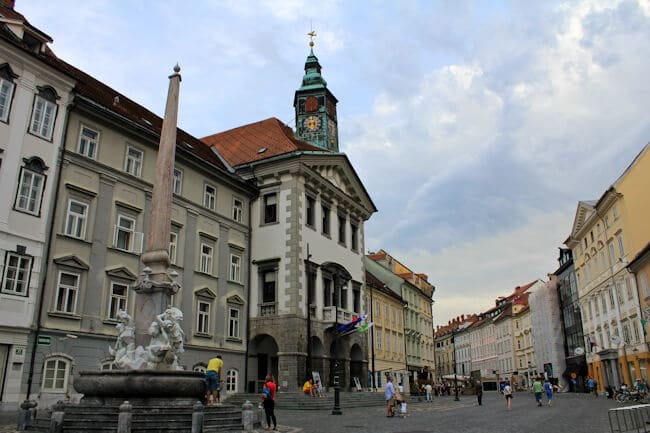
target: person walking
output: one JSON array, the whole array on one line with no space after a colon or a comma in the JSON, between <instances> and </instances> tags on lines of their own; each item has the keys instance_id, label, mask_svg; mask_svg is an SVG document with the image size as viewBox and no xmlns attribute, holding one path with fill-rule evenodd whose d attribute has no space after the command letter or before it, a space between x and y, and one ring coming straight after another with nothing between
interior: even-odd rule
<instances>
[{"instance_id":1,"label":"person walking","mask_svg":"<svg viewBox=\"0 0 650 433\"><path fill-rule=\"evenodd\" d=\"M433 399L432 394L432 385L429 383L428 382L425 386L426 401L431 402L432 402Z\"/></svg>"},{"instance_id":2,"label":"person walking","mask_svg":"<svg viewBox=\"0 0 650 433\"><path fill-rule=\"evenodd\" d=\"M512 389L509 383L504 385L503 391L504 397L506 401L506 409L509 410L511 409L511 402L513 397L512 390Z\"/></svg>"},{"instance_id":3,"label":"person walking","mask_svg":"<svg viewBox=\"0 0 650 433\"><path fill-rule=\"evenodd\" d=\"M547 402L548 406L552 406L553 388L549 380L550 379L546 379L544 383L544 389L546 394Z\"/></svg>"},{"instance_id":4,"label":"person walking","mask_svg":"<svg viewBox=\"0 0 650 433\"><path fill-rule=\"evenodd\" d=\"M588 382L588 384L589 392L594 394L595 397L597 397L596 383L593 377L589 377Z\"/></svg>"},{"instance_id":5,"label":"person walking","mask_svg":"<svg viewBox=\"0 0 650 433\"><path fill-rule=\"evenodd\" d=\"M205 390L206 388L205 397L206 405L210 406L215 405L220 405L220 382L223 363L221 355L217 355L217 356L209 360L205 375Z\"/></svg>"},{"instance_id":6,"label":"person walking","mask_svg":"<svg viewBox=\"0 0 650 433\"><path fill-rule=\"evenodd\" d=\"M269 374L266 376L262 394L263 400L262 402L265 413L267 426L265 429L268 430L277 430L277 422L276 417L274 412L275 402L275 398L277 387L273 379L273 376ZM274 425L271 429L271 422Z\"/></svg>"},{"instance_id":7,"label":"person walking","mask_svg":"<svg viewBox=\"0 0 650 433\"><path fill-rule=\"evenodd\" d=\"M480 380L477 380L475 385L475 389L477 397L478 405L482 405L483 389L483 388L482 384Z\"/></svg>"},{"instance_id":8,"label":"person walking","mask_svg":"<svg viewBox=\"0 0 650 433\"><path fill-rule=\"evenodd\" d=\"M395 402L395 389L393 383L393 378L388 376L387 381L385 388L385 399L387 403L387 408L386 417L391 417L395 415L393 409Z\"/></svg>"},{"instance_id":9,"label":"person walking","mask_svg":"<svg viewBox=\"0 0 650 433\"><path fill-rule=\"evenodd\" d=\"M543 386L539 378L536 378L533 383L533 390L537 404L538 408L542 406L542 398Z\"/></svg>"}]
</instances>

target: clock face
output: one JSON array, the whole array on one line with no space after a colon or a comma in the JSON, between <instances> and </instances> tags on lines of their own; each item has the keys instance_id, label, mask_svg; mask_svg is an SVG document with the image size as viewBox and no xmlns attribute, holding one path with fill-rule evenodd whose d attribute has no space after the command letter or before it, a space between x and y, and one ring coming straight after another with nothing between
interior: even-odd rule
<instances>
[{"instance_id":1,"label":"clock face","mask_svg":"<svg viewBox=\"0 0 650 433\"><path fill-rule=\"evenodd\" d=\"M310 131L314 131L320 129L321 125L321 119L317 116L307 116L303 121L303 127L308 130Z\"/></svg>"}]
</instances>

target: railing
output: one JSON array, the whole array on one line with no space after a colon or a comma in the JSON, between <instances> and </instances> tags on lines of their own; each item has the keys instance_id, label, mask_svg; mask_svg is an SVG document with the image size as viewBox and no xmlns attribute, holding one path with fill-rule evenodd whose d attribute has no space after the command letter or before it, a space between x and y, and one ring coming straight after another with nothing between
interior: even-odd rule
<instances>
[{"instance_id":1,"label":"railing","mask_svg":"<svg viewBox=\"0 0 650 433\"><path fill-rule=\"evenodd\" d=\"M270 302L268 303L263 303L259 304L260 308L260 313L258 314L262 317L267 316L274 316L277 314L276 311L276 303L274 302Z\"/></svg>"},{"instance_id":2,"label":"railing","mask_svg":"<svg viewBox=\"0 0 650 433\"><path fill-rule=\"evenodd\" d=\"M646 404L641 405L629 406L609 410L608 414L610 429L611 433L644 432L650 432L650 405Z\"/></svg>"},{"instance_id":3,"label":"railing","mask_svg":"<svg viewBox=\"0 0 650 433\"><path fill-rule=\"evenodd\" d=\"M333 306L323 307L323 321L328 322L334 322L335 312L336 310L337 320L335 320L339 323L343 323L348 322L352 320L353 312L348 311L341 308L337 308Z\"/></svg>"}]
</instances>

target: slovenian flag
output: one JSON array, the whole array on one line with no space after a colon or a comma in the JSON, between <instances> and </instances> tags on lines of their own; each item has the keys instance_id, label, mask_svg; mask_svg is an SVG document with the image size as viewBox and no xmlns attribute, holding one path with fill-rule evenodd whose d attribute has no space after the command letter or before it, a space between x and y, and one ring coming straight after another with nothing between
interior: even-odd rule
<instances>
[{"instance_id":1,"label":"slovenian flag","mask_svg":"<svg viewBox=\"0 0 650 433\"><path fill-rule=\"evenodd\" d=\"M354 328L360 325L367 317L367 315L363 315L358 317L354 317L351 321L344 324L338 326L337 331L340 333L345 332Z\"/></svg>"}]
</instances>

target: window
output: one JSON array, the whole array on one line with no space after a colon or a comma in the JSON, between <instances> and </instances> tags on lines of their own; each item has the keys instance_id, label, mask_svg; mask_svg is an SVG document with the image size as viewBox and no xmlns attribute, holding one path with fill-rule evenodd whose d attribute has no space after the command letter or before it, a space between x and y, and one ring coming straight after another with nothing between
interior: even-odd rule
<instances>
[{"instance_id":1,"label":"window","mask_svg":"<svg viewBox=\"0 0 650 433\"><path fill-rule=\"evenodd\" d=\"M12 99L15 87L14 80L17 76L13 72L8 64L5 64L0 67L0 121L4 122L8 121Z\"/></svg>"},{"instance_id":2,"label":"window","mask_svg":"<svg viewBox=\"0 0 650 433\"><path fill-rule=\"evenodd\" d=\"M117 219L117 223L115 227L115 233L114 244L115 248L126 251L132 251L135 241L135 219L122 215L118 215Z\"/></svg>"},{"instance_id":3,"label":"window","mask_svg":"<svg viewBox=\"0 0 650 433\"><path fill-rule=\"evenodd\" d=\"M126 311L127 307L127 301L128 285L123 283L112 282L110 290L110 296L108 308L108 318L110 319L117 320L117 315L118 311Z\"/></svg>"},{"instance_id":4,"label":"window","mask_svg":"<svg viewBox=\"0 0 650 433\"><path fill-rule=\"evenodd\" d=\"M55 311L64 313L75 314L76 310L77 295L78 293L80 276L81 275L62 271L59 274L56 297Z\"/></svg>"},{"instance_id":5,"label":"window","mask_svg":"<svg viewBox=\"0 0 650 433\"><path fill-rule=\"evenodd\" d=\"M60 358L50 358L45 362L43 375L42 390L52 392L67 392L67 384L69 373L70 361Z\"/></svg>"},{"instance_id":6,"label":"window","mask_svg":"<svg viewBox=\"0 0 650 433\"><path fill-rule=\"evenodd\" d=\"M314 228L315 224L315 201L314 197L306 196L306 225L310 227Z\"/></svg>"},{"instance_id":7,"label":"window","mask_svg":"<svg viewBox=\"0 0 650 433\"><path fill-rule=\"evenodd\" d=\"M624 299L622 293L621 283L619 280L616 284L616 290L617 298L619 306L623 304L624 303Z\"/></svg>"},{"instance_id":8,"label":"window","mask_svg":"<svg viewBox=\"0 0 650 433\"><path fill-rule=\"evenodd\" d=\"M178 235L178 234L174 232L170 232L169 249L169 255L170 263L172 264L176 264L177 257Z\"/></svg>"},{"instance_id":9,"label":"window","mask_svg":"<svg viewBox=\"0 0 650 433\"><path fill-rule=\"evenodd\" d=\"M383 349L382 348L382 332L380 329L376 329L376 348L379 350Z\"/></svg>"},{"instance_id":10,"label":"window","mask_svg":"<svg viewBox=\"0 0 650 433\"><path fill-rule=\"evenodd\" d=\"M618 256L622 259L624 256L625 258L625 251L624 247L623 238L622 234L618 234L620 235L617 235L617 239L620 256Z\"/></svg>"},{"instance_id":11,"label":"window","mask_svg":"<svg viewBox=\"0 0 650 433\"><path fill-rule=\"evenodd\" d=\"M592 244L594 241L594 236L593 229L590 233L590 237Z\"/></svg>"},{"instance_id":12,"label":"window","mask_svg":"<svg viewBox=\"0 0 650 433\"><path fill-rule=\"evenodd\" d=\"M607 313L606 295L605 292L602 292L601 294L602 310L603 314Z\"/></svg>"},{"instance_id":13,"label":"window","mask_svg":"<svg viewBox=\"0 0 650 433\"><path fill-rule=\"evenodd\" d=\"M92 159L96 159L97 147L99 139L99 132L96 131L83 125L82 125L80 133L79 141L78 146L78 153L82 155L86 156Z\"/></svg>"},{"instance_id":14,"label":"window","mask_svg":"<svg viewBox=\"0 0 650 433\"><path fill-rule=\"evenodd\" d=\"M210 185L205 185L204 188L204 195L203 206L211 210L215 210L216 192L216 188Z\"/></svg>"},{"instance_id":15,"label":"window","mask_svg":"<svg viewBox=\"0 0 650 433\"><path fill-rule=\"evenodd\" d=\"M201 246L200 259L200 263L199 272L210 274L212 273L213 259L213 248L205 243L202 243Z\"/></svg>"},{"instance_id":16,"label":"window","mask_svg":"<svg viewBox=\"0 0 650 433\"><path fill-rule=\"evenodd\" d=\"M210 303L203 301L199 300L197 306L197 333L204 334L209 334L210 326Z\"/></svg>"},{"instance_id":17,"label":"window","mask_svg":"<svg viewBox=\"0 0 650 433\"><path fill-rule=\"evenodd\" d=\"M85 239L86 233L86 224L88 212L88 205L84 203L71 199L68 201L68 208L66 220L65 233L66 235L80 239Z\"/></svg>"},{"instance_id":18,"label":"window","mask_svg":"<svg viewBox=\"0 0 650 433\"><path fill-rule=\"evenodd\" d=\"M231 254L230 257L230 281L241 282L241 258L239 255Z\"/></svg>"},{"instance_id":19,"label":"window","mask_svg":"<svg viewBox=\"0 0 650 433\"><path fill-rule=\"evenodd\" d=\"M264 224L274 223L278 222L277 207L277 197L276 193L272 193L264 195Z\"/></svg>"},{"instance_id":20,"label":"window","mask_svg":"<svg viewBox=\"0 0 650 433\"><path fill-rule=\"evenodd\" d=\"M275 302L276 280L276 274L275 270L264 270L262 276L263 285L262 292L262 303L270 303Z\"/></svg>"},{"instance_id":21,"label":"window","mask_svg":"<svg viewBox=\"0 0 650 433\"><path fill-rule=\"evenodd\" d=\"M629 278L625 278L625 282L627 297L628 300L633 300L633 293Z\"/></svg>"},{"instance_id":22,"label":"window","mask_svg":"<svg viewBox=\"0 0 650 433\"><path fill-rule=\"evenodd\" d=\"M346 241L346 217L342 215L338 215L338 242L341 244L345 245Z\"/></svg>"},{"instance_id":23,"label":"window","mask_svg":"<svg viewBox=\"0 0 650 433\"><path fill-rule=\"evenodd\" d=\"M40 214L40 210L44 185L44 175L40 174L25 167L22 167L21 171L15 207L17 210L36 215Z\"/></svg>"},{"instance_id":24,"label":"window","mask_svg":"<svg viewBox=\"0 0 650 433\"><path fill-rule=\"evenodd\" d=\"M238 308L230 307L229 310L228 336L228 337L240 339L240 311Z\"/></svg>"},{"instance_id":25,"label":"window","mask_svg":"<svg viewBox=\"0 0 650 433\"><path fill-rule=\"evenodd\" d=\"M610 266L614 266L616 256L615 255L615 249L612 241L608 243L609 258L609 262Z\"/></svg>"},{"instance_id":26,"label":"window","mask_svg":"<svg viewBox=\"0 0 650 433\"><path fill-rule=\"evenodd\" d=\"M39 93L35 97L30 126L30 133L31 133L47 140L51 140L53 132L53 128L57 109L56 100L58 97L54 89L48 86L49 87L38 87Z\"/></svg>"},{"instance_id":27,"label":"window","mask_svg":"<svg viewBox=\"0 0 650 433\"><path fill-rule=\"evenodd\" d=\"M351 249L354 251L358 251L358 226L355 224L351 224Z\"/></svg>"},{"instance_id":28,"label":"window","mask_svg":"<svg viewBox=\"0 0 650 433\"><path fill-rule=\"evenodd\" d=\"M330 234L330 209L327 205L322 205L322 234L329 236Z\"/></svg>"},{"instance_id":29,"label":"window","mask_svg":"<svg viewBox=\"0 0 650 433\"><path fill-rule=\"evenodd\" d=\"M229 369L226 374L226 392L229 393L233 393L237 391L238 378L238 374L237 370L231 369Z\"/></svg>"},{"instance_id":30,"label":"window","mask_svg":"<svg viewBox=\"0 0 650 433\"><path fill-rule=\"evenodd\" d=\"M644 299L650 296L650 290L648 282L647 274L645 273L641 273L639 279L640 280L641 292Z\"/></svg>"},{"instance_id":31,"label":"window","mask_svg":"<svg viewBox=\"0 0 650 433\"><path fill-rule=\"evenodd\" d=\"M29 256L21 255L17 253L7 252L5 258L5 263L2 284L2 292L19 295L27 295L31 269L32 258Z\"/></svg>"},{"instance_id":32,"label":"window","mask_svg":"<svg viewBox=\"0 0 650 433\"><path fill-rule=\"evenodd\" d=\"M612 212L614 220L617 220L619 217L618 207L614 206Z\"/></svg>"},{"instance_id":33,"label":"window","mask_svg":"<svg viewBox=\"0 0 650 433\"><path fill-rule=\"evenodd\" d=\"M137 177L141 177L141 173L143 161L143 152L131 146L127 146L125 165L124 169L127 173Z\"/></svg>"},{"instance_id":34,"label":"window","mask_svg":"<svg viewBox=\"0 0 650 433\"><path fill-rule=\"evenodd\" d=\"M106 362L101 363L100 368L100 370L114 370L119 369L113 361L108 361Z\"/></svg>"},{"instance_id":35,"label":"window","mask_svg":"<svg viewBox=\"0 0 650 433\"><path fill-rule=\"evenodd\" d=\"M241 223L243 220L243 201L237 198L233 198L233 211L232 216L233 220L234 220Z\"/></svg>"},{"instance_id":36,"label":"window","mask_svg":"<svg viewBox=\"0 0 650 433\"><path fill-rule=\"evenodd\" d=\"M609 297L610 306L612 310L615 310L614 291L614 287L609 288L611 289L606 289L607 293L608 293Z\"/></svg>"},{"instance_id":37,"label":"window","mask_svg":"<svg viewBox=\"0 0 650 433\"><path fill-rule=\"evenodd\" d=\"M179 195L180 195L182 191L183 172L180 168L174 167L173 174L173 181L172 185L173 193Z\"/></svg>"}]
</instances>

